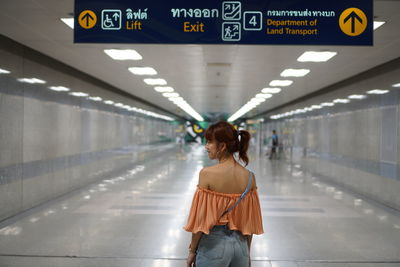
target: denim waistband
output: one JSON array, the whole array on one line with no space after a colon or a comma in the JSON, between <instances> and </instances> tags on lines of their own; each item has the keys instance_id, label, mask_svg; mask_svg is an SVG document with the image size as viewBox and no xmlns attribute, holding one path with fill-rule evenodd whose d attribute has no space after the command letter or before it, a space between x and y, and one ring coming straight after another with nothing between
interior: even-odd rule
<instances>
[{"instance_id":1,"label":"denim waistband","mask_svg":"<svg viewBox=\"0 0 400 267\"><path fill-rule=\"evenodd\" d=\"M210 234L211 232L215 234L216 234L220 233L226 235L231 235L235 233L242 235L241 234L239 231L234 230L230 230L228 226L229 225L216 225L210 230Z\"/></svg>"}]
</instances>

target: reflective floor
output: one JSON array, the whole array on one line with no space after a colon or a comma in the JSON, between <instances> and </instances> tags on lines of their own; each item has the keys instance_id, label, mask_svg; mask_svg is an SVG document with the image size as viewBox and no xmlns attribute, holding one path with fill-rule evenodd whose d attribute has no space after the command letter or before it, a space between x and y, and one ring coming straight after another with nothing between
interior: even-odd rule
<instances>
[{"instance_id":1,"label":"reflective floor","mask_svg":"<svg viewBox=\"0 0 400 267\"><path fill-rule=\"evenodd\" d=\"M119 176L104 180L0 223L0 266L53 266L130 266L175 267L184 266L190 237L183 229L200 169L213 163L208 160L202 146L188 146L137 166ZM253 266L291 267L296 266L400 266L400 215L389 209L376 204L344 190L325 183L318 178L303 172L300 166L295 166L276 160L270 161L264 157L252 156L249 168L256 173L263 214L265 235L254 237L251 256Z\"/></svg>"}]
</instances>

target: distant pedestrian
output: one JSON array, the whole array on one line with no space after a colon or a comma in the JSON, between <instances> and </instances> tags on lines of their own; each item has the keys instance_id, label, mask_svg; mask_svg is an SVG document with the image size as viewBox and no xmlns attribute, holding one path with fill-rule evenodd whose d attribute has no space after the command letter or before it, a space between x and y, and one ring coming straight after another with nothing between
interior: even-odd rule
<instances>
[{"instance_id":1,"label":"distant pedestrian","mask_svg":"<svg viewBox=\"0 0 400 267\"><path fill-rule=\"evenodd\" d=\"M269 157L270 161L273 158L277 159L277 154L276 150L277 150L279 144L278 135L276 134L276 130L273 130L272 133L273 133L272 136L272 142L271 151Z\"/></svg>"},{"instance_id":2,"label":"distant pedestrian","mask_svg":"<svg viewBox=\"0 0 400 267\"><path fill-rule=\"evenodd\" d=\"M226 122L219 122L206 129L205 136L207 141L206 148L209 158L218 160L218 164L200 170L199 181L193 200L185 230L192 233L192 237L187 260L187 267L245 267L250 266L250 249L253 234L263 234L263 229L260 203L254 174L236 161L234 153L238 152L239 159L246 165L248 164L247 150L249 145L250 133L244 130L236 131L233 125Z\"/></svg>"}]
</instances>

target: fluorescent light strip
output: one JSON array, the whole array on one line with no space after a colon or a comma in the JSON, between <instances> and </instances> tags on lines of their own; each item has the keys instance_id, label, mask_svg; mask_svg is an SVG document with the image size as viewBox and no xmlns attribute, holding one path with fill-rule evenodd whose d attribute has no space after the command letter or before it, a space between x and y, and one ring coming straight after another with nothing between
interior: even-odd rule
<instances>
[{"instance_id":1,"label":"fluorescent light strip","mask_svg":"<svg viewBox=\"0 0 400 267\"><path fill-rule=\"evenodd\" d=\"M270 82L269 85L270 86L289 86L294 82L290 80L274 80Z\"/></svg>"},{"instance_id":2,"label":"fluorescent light strip","mask_svg":"<svg viewBox=\"0 0 400 267\"><path fill-rule=\"evenodd\" d=\"M72 29L74 29L74 18L61 18L59 19Z\"/></svg>"},{"instance_id":3,"label":"fluorescent light strip","mask_svg":"<svg viewBox=\"0 0 400 267\"><path fill-rule=\"evenodd\" d=\"M7 74L12 73L10 71L3 69L0 68L0 74Z\"/></svg>"},{"instance_id":4,"label":"fluorescent light strip","mask_svg":"<svg viewBox=\"0 0 400 267\"><path fill-rule=\"evenodd\" d=\"M80 92L72 92L68 94L74 96L79 97L85 97L90 96L86 93Z\"/></svg>"},{"instance_id":5,"label":"fluorescent light strip","mask_svg":"<svg viewBox=\"0 0 400 267\"><path fill-rule=\"evenodd\" d=\"M38 84L44 84L47 82L45 81L40 79L34 78L20 78L16 80L23 83Z\"/></svg>"},{"instance_id":6,"label":"fluorescent light strip","mask_svg":"<svg viewBox=\"0 0 400 267\"><path fill-rule=\"evenodd\" d=\"M256 95L256 98L262 98L267 99L272 97L272 94L268 94L264 93L266 94L262 93L260 93Z\"/></svg>"},{"instance_id":7,"label":"fluorescent light strip","mask_svg":"<svg viewBox=\"0 0 400 267\"><path fill-rule=\"evenodd\" d=\"M297 60L297 61L302 62L325 62L329 60L337 54L337 52L331 52L327 51L323 52L309 51L305 51Z\"/></svg>"},{"instance_id":8,"label":"fluorescent light strip","mask_svg":"<svg viewBox=\"0 0 400 267\"><path fill-rule=\"evenodd\" d=\"M174 92L174 88L170 87L165 87L157 86L153 88L155 89L154 90L161 93L172 92Z\"/></svg>"},{"instance_id":9,"label":"fluorescent light strip","mask_svg":"<svg viewBox=\"0 0 400 267\"><path fill-rule=\"evenodd\" d=\"M382 26L382 25L386 23L385 21L374 21L373 24L373 30L375 30Z\"/></svg>"},{"instance_id":10,"label":"fluorescent light strip","mask_svg":"<svg viewBox=\"0 0 400 267\"><path fill-rule=\"evenodd\" d=\"M347 99L336 99L332 101L334 102L332 103L344 103L342 104L348 103L351 101Z\"/></svg>"},{"instance_id":11,"label":"fluorescent light strip","mask_svg":"<svg viewBox=\"0 0 400 267\"><path fill-rule=\"evenodd\" d=\"M350 99L364 99L368 96L362 95L351 95L347 97Z\"/></svg>"},{"instance_id":12,"label":"fluorescent light strip","mask_svg":"<svg viewBox=\"0 0 400 267\"><path fill-rule=\"evenodd\" d=\"M392 87L397 87L395 88L400 87L400 83L396 83L398 84L393 84Z\"/></svg>"},{"instance_id":13,"label":"fluorescent light strip","mask_svg":"<svg viewBox=\"0 0 400 267\"><path fill-rule=\"evenodd\" d=\"M66 87L62 86L52 86L48 88L54 91L62 92L66 92L70 91L70 89Z\"/></svg>"},{"instance_id":14,"label":"fluorescent light strip","mask_svg":"<svg viewBox=\"0 0 400 267\"><path fill-rule=\"evenodd\" d=\"M157 72L154 68L150 67L132 67L127 69L132 73L136 75L156 75L157 73Z\"/></svg>"},{"instance_id":15,"label":"fluorescent light strip","mask_svg":"<svg viewBox=\"0 0 400 267\"><path fill-rule=\"evenodd\" d=\"M163 93L162 95L167 98L174 97L179 97L179 94L175 92L165 92L167 93Z\"/></svg>"},{"instance_id":16,"label":"fluorescent light strip","mask_svg":"<svg viewBox=\"0 0 400 267\"><path fill-rule=\"evenodd\" d=\"M107 100L103 102L106 103L104 104L110 105L114 104L114 101L108 100Z\"/></svg>"},{"instance_id":17,"label":"fluorescent light strip","mask_svg":"<svg viewBox=\"0 0 400 267\"><path fill-rule=\"evenodd\" d=\"M142 57L136 50L130 49L105 49L104 52L113 59L116 60L141 60L142 58Z\"/></svg>"},{"instance_id":18,"label":"fluorescent light strip","mask_svg":"<svg viewBox=\"0 0 400 267\"><path fill-rule=\"evenodd\" d=\"M144 79L144 82L149 85L167 85L167 81L165 79L155 78L157 79L151 78L146 78L148 79Z\"/></svg>"},{"instance_id":19,"label":"fluorescent light strip","mask_svg":"<svg viewBox=\"0 0 400 267\"><path fill-rule=\"evenodd\" d=\"M279 88L264 88L260 91L263 93L268 94L275 94L281 92L281 89Z\"/></svg>"},{"instance_id":20,"label":"fluorescent light strip","mask_svg":"<svg viewBox=\"0 0 400 267\"><path fill-rule=\"evenodd\" d=\"M285 77L302 77L308 74L311 71L308 69L285 69L280 75L280 76Z\"/></svg>"},{"instance_id":21,"label":"fluorescent light strip","mask_svg":"<svg viewBox=\"0 0 400 267\"><path fill-rule=\"evenodd\" d=\"M198 113L185 101L183 102L184 101L175 103L177 105L188 114L194 118L198 121L204 121L204 118Z\"/></svg>"},{"instance_id":22,"label":"fluorescent light strip","mask_svg":"<svg viewBox=\"0 0 400 267\"><path fill-rule=\"evenodd\" d=\"M389 90L374 89L374 90L367 91L368 94L384 94L389 92Z\"/></svg>"},{"instance_id":23,"label":"fluorescent light strip","mask_svg":"<svg viewBox=\"0 0 400 267\"><path fill-rule=\"evenodd\" d=\"M99 102L97 101L102 101L102 98L100 97L90 97L87 99L94 101Z\"/></svg>"},{"instance_id":24,"label":"fluorescent light strip","mask_svg":"<svg viewBox=\"0 0 400 267\"><path fill-rule=\"evenodd\" d=\"M335 104L331 102L323 102L325 103L322 103L319 105L324 107L327 106L334 106Z\"/></svg>"}]
</instances>

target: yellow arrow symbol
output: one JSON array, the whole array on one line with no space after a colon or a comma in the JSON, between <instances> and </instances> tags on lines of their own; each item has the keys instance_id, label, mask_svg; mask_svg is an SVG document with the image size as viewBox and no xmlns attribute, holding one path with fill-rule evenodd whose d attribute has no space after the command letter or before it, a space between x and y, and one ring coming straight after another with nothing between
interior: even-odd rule
<instances>
[{"instance_id":1,"label":"yellow arrow symbol","mask_svg":"<svg viewBox=\"0 0 400 267\"><path fill-rule=\"evenodd\" d=\"M84 10L86 11L81 12L78 19L79 23L79 25L83 28L88 29L93 28L96 24L97 20L97 16L96 15L93 11L89 10Z\"/></svg>"},{"instance_id":2,"label":"yellow arrow symbol","mask_svg":"<svg viewBox=\"0 0 400 267\"><path fill-rule=\"evenodd\" d=\"M341 29L346 35L353 36L357 36L363 33L365 30L367 26L367 18L364 12L357 8L349 8L342 12L342 13L339 18L339 25Z\"/></svg>"}]
</instances>

